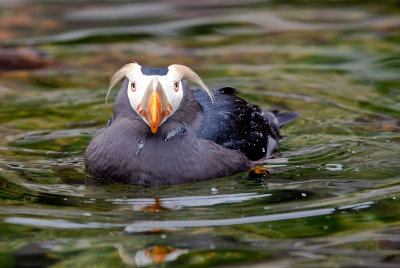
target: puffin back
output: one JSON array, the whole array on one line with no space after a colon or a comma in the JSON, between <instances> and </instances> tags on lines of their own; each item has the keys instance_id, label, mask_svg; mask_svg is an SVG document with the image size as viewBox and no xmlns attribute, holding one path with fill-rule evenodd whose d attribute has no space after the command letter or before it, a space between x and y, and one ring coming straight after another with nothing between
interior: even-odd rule
<instances>
[{"instance_id":1,"label":"puffin back","mask_svg":"<svg viewBox=\"0 0 400 268\"><path fill-rule=\"evenodd\" d=\"M198 137L203 139L210 140L226 148L236 150L242 152L251 160L257 160L263 158L267 155L269 147L269 139L279 140L279 125L274 123L277 119L271 112L268 118L261 109L255 105L250 104L235 95L239 91L230 87L224 87L213 91L215 98L214 102L211 101L207 94L200 90L193 90L193 95L200 105L204 117L200 128L198 132Z\"/></svg>"}]
</instances>

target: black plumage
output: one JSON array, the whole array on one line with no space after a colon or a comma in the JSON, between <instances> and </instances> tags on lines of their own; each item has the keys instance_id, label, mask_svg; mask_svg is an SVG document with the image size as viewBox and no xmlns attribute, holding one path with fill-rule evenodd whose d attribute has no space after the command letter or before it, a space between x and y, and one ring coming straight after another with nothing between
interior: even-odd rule
<instances>
[{"instance_id":1,"label":"black plumage","mask_svg":"<svg viewBox=\"0 0 400 268\"><path fill-rule=\"evenodd\" d=\"M148 67L144 66L142 67L141 68L141 72L145 75L149 76L151 75L155 75L162 76L167 75L168 71L169 71L168 67Z\"/></svg>"},{"instance_id":2,"label":"black plumage","mask_svg":"<svg viewBox=\"0 0 400 268\"><path fill-rule=\"evenodd\" d=\"M198 137L212 141L226 148L241 151L251 160L255 161L273 153L272 151L268 152L268 141L272 139L279 140L279 127L275 118L269 111L263 111L258 107L248 103L242 99L236 96L237 90L230 87L224 87L213 91L215 98L214 104L203 90L194 90L193 95L202 108L204 118L198 133Z\"/></svg>"},{"instance_id":3,"label":"black plumage","mask_svg":"<svg viewBox=\"0 0 400 268\"><path fill-rule=\"evenodd\" d=\"M96 132L85 153L85 166L88 173L94 176L126 183L145 185L187 183L221 177L248 170L255 165L254 161L269 158L277 147L277 142L280 138L279 129L283 124L278 121L281 117L286 123L298 117L298 113L273 113L250 104L236 96L237 91L229 87L212 90L216 100L212 102L206 92L199 90L190 91L185 80L182 80L184 96L178 110L160 126L158 132L153 134L148 126L130 106L127 95L128 80L125 80L119 92L115 102L113 119L109 121L106 127Z\"/></svg>"}]
</instances>

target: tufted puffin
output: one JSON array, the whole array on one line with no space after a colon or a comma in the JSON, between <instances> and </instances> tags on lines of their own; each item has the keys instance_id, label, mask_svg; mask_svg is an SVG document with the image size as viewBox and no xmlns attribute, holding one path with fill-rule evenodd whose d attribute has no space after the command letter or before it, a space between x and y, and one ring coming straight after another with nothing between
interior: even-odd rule
<instances>
[{"instance_id":1,"label":"tufted puffin","mask_svg":"<svg viewBox=\"0 0 400 268\"><path fill-rule=\"evenodd\" d=\"M299 117L299 113L291 112L282 113L261 109L236 96L237 89L226 87L210 90L193 70L183 65L174 64L167 67L143 67L134 62L124 66L112 76L106 100L110 91L119 81L124 80L114 103L114 115L105 127L95 133L85 153L84 162L87 173L95 177L131 184L148 185L182 184L222 177L249 170L260 162L269 158L276 150L280 135L280 127ZM190 90L186 80L196 83L201 89Z\"/></svg>"}]
</instances>

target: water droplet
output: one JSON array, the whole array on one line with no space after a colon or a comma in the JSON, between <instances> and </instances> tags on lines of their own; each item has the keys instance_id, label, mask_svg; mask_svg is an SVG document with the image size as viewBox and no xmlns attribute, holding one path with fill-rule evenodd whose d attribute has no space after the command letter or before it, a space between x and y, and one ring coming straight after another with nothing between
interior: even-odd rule
<instances>
[{"instance_id":1,"label":"water droplet","mask_svg":"<svg viewBox=\"0 0 400 268\"><path fill-rule=\"evenodd\" d=\"M294 243L294 247L299 247L304 245L304 243L299 241Z\"/></svg>"},{"instance_id":2,"label":"water droplet","mask_svg":"<svg viewBox=\"0 0 400 268\"><path fill-rule=\"evenodd\" d=\"M216 188L215 187L211 188L211 190L212 194L216 194L220 191Z\"/></svg>"},{"instance_id":3,"label":"water droplet","mask_svg":"<svg viewBox=\"0 0 400 268\"><path fill-rule=\"evenodd\" d=\"M302 196L305 197L308 195L305 193L301 193Z\"/></svg>"},{"instance_id":4,"label":"water droplet","mask_svg":"<svg viewBox=\"0 0 400 268\"><path fill-rule=\"evenodd\" d=\"M326 164L326 169L330 171L341 171L343 169L343 165L341 164Z\"/></svg>"},{"instance_id":5,"label":"water droplet","mask_svg":"<svg viewBox=\"0 0 400 268\"><path fill-rule=\"evenodd\" d=\"M183 135L186 131L187 130L184 124L181 124L179 125L175 128L170 131L167 135L164 141L165 141L165 142L174 137L180 134Z\"/></svg>"},{"instance_id":6,"label":"water droplet","mask_svg":"<svg viewBox=\"0 0 400 268\"><path fill-rule=\"evenodd\" d=\"M139 156L140 151L143 149L145 143L145 139L143 136L140 140L139 138L137 152L136 151L136 156Z\"/></svg>"},{"instance_id":7,"label":"water droplet","mask_svg":"<svg viewBox=\"0 0 400 268\"><path fill-rule=\"evenodd\" d=\"M393 196L392 199L396 200L395 199L397 198Z\"/></svg>"},{"instance_id":8,"label":"water droplet","mask_svg":"<svg viewBox=\"0 0 400 268\"><path fill-rule=\"evenodd\" d=\"M88 216L88 217L93 215L89 212L85 212L81 214L84 216Z\"/></svg>"}]
</instances>

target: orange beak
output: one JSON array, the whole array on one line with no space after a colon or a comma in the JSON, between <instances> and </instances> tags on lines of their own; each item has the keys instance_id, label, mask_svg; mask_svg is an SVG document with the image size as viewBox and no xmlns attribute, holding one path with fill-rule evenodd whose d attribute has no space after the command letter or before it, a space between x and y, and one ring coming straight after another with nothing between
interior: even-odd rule
<instances>
[{"instance_id":1,"label":"orange beak","mask_svg":"<svg viewBox=\"0 0 400 268\"><path fill-rule=\"evenodd\" d=\"M165 116L170 116L172 109L172 107L168 100L167 96L166 96L161 84L160 84L156 78L149 85L147 90L137 108L137 112L145 119L150 127L153 134L156 133Z\"/></svg>"},{"instance_id":2,"label":"orange beak","mask_svg":"<svg viewBox=\"0 0 400 268\"><path fill-rule=\"evenodd\" d=\"M149 100L147 110L148 112L146 118L150 126L152 133L156 133L160 124L164 118L164 114L162 112L162 105L159 94L156 92L152 92Z\"/></svg>"}]
</instances>

